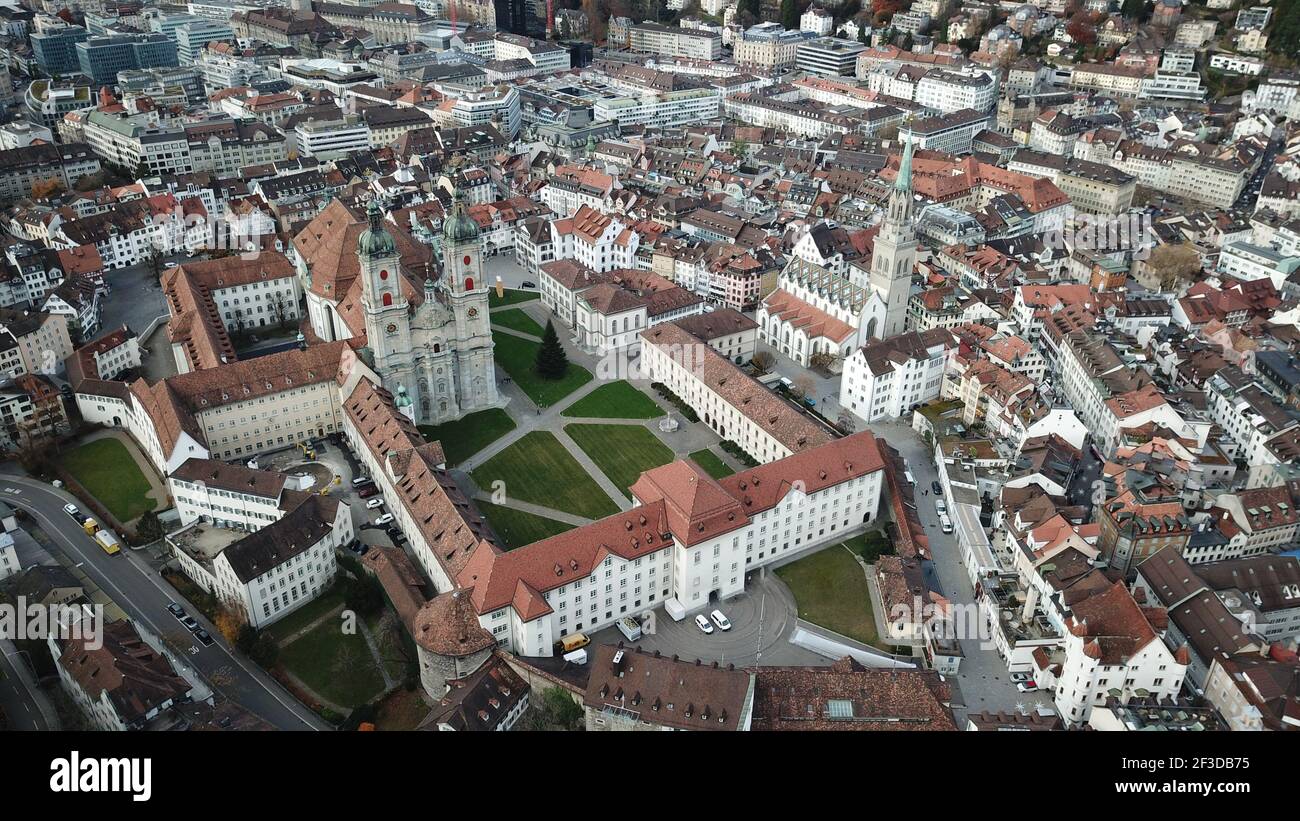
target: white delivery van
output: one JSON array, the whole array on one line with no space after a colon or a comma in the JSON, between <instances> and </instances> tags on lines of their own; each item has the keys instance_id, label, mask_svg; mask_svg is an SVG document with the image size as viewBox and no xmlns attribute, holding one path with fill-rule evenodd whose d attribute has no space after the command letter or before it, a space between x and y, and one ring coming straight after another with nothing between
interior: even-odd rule
<instances>
[{"instance_id":1,"label":"white delivery van","mask_svg":"<svg viewBox=\"0 0 1300 821\"><path fill-rule=\"evenodd\" d=\"M945 533L953 533L953 525L951 520L946 513L942 513L939 518L942 530Z\"/></svg>"}]
</instances>

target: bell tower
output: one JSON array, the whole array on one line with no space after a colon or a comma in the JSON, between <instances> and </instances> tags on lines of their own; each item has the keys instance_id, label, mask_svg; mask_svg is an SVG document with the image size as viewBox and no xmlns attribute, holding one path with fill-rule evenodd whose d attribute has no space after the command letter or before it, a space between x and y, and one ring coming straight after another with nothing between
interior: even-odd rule
<instances>
[{"instance_id":1,"label":"bell tower","mask_svg":"<svg viewBox=\"0 0 1300 821\"><path fill-rule=\"evenodd\" d=\"M456 381L461 411L496 405L498 401L493 352L493 342L489 325L489 291L483 269L482 250L478 225L469 214L458 189L453 188L451 209L443 223L443 281L455 322Z\"/></svg>"},{"instance_id":2,"label":"bell tower","mask_svg":"<svg viewBox=\"0 0 1300 821\"><path fill-rule=\"evenodd\" d=\"M886 305L883 320L873 335L877 338L887 338L904 332L917 248L917 243L913 223L912 161L914 145L908 135L895 183L890 192L884 219L874 244L870 275L870 285Z\"/></svg>"},{"instance_id":3,"label":"bell tower","mask_svg":"<svg viewBox=\"0 0 1300 821\"><path fill-rule=\"evenodd\" d=\"M384 213L377 200L371 200L367 207L368 227L358 239L357 253L362 281L362 304L365 320L367 345L373 353L376 369L388 389L396 392L397 385L412 384L410 375L412 368L409 305L403 292L400 269L400 258L393 237L384 226Z\"/></svg>"},{"instance_id":4,"label":"bell tower","mask_svg":"<svg viewBox=\"0 0 1300 821\"><path fill-rule=\"evenodd\" d=\"M462 339L481 334L491 335L488 329L488 289L483 270L482 251L478 225L469 214L458 189L453 189L451 210L443 223L443 276L457 324L457 336Z\"/></svg>"}]
</instances>

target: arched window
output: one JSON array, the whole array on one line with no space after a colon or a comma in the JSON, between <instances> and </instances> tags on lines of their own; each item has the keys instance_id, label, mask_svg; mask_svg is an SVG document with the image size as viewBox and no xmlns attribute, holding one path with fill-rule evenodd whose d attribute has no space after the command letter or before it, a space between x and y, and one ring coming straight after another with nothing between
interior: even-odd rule
<instances>
[{"instance_id":1,"label":"arched window","mask_svg":"<svg viewBox=\"0 0 1300 821\"><path fill-rule=\"evenodd\" d=\"M388 276L388 271L385 269L380 271L379 276L381 280L387 280Z\"/></svg>"},{"instance_id":2,"label":"arched window","mask_svg":"<svg viewBox=\"0 0 1300 821\"><path fill-rule=\"evenodd\" d=\"M436 354L441 352L441 348L440 344L436 343L433 346L433 352Z\"/></svg>"},{"instance_id":3,"label":"arched window","mask_svg":"<svg viewBox=\"0 0 1300 821\"><path fill-rule=\"evenodd\" d=\"M392 294L385 292L382 296L382 306L390 306L392 303Z\"/></svg>"},{"instance_id":4,"label":"arched window","mask_svg":"<svg viewBox=\"0 0 1300 821\"><path fill-rule=\"evenodd\" d=\"M472 277L465 277L465 291L472 291L474 288L474 281Z\"/></svg>"}]
</instances>

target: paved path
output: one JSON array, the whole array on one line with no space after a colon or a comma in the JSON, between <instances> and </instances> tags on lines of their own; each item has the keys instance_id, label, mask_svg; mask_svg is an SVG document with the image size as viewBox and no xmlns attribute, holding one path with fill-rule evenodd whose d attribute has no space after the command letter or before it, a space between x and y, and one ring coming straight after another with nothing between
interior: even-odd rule
<instances>
[{"instance_id":1,"label":"paved path","mask_svg":"<svg viewBox=\"0 0 1300 821\"><path fill-rule=\"evenodd\" d=\"M395 688L398 683L391 676L379 648L378 643L366 622L362 618L359 622L359 628L374 661L384 681L385 693Z\"/></svg>"},{"instance_id":2,"label":"paved path","mask_svg":"<svg viewBox=\"0 0 1300 821\"><path fill-rule=\"evenodd\" d=\"M507 496L505 501L501 505L574 526L589 524L592 520L562 511L512 498ZM474 500L495 503L491 494L480 490L474 496Z\"/></svg>"},{"instance_id":3,"label":"paved path","mask_svg":"<svg viewBox=\"0 0 1300 821\"><path fill-rule=\"evenodd\" d=\"M343 608L345 604L341 603L329 611L296 631L286 636L279 638L277 642L280 646L285 646L297 640L313 630L327 620L334 618Z\"/></svg>"}]
</instances>

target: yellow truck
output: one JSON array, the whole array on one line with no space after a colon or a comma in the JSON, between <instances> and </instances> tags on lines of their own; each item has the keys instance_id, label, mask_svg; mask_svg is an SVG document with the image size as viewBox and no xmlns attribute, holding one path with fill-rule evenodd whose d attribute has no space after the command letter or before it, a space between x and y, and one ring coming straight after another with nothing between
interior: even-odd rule
<instances>
[{"instance_id":1,"label":"yellow truck","mask_svg":"<svg viewBox=\"0 0 1300 821\"><path fill-rule=\"evenodd\" d=\"M91 518L87 518L83 524L83 528L86 534L93 536L99 530L99 526L95 519Z\"/></svg>"},{"instance_id":2,"label":"yellow truck","mask_svg":"<svg viewBox=\"0 0 1300 821\"><path fill-rule=\"evenodd\" d=\"M95 540L108 555L115 555L120 552L121 543L113 532L106 530L100 530L95 535Z\"/></svg>"}]
</instances>

